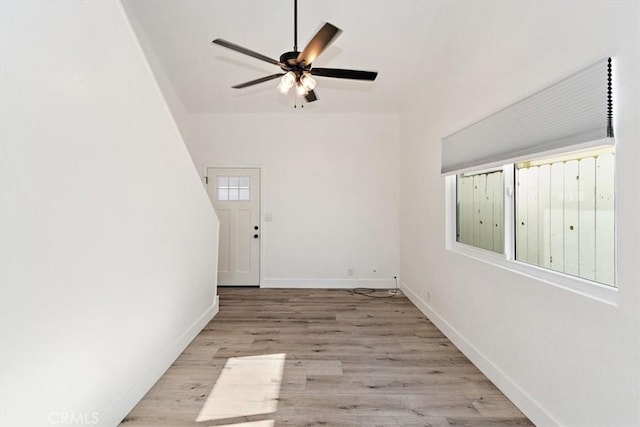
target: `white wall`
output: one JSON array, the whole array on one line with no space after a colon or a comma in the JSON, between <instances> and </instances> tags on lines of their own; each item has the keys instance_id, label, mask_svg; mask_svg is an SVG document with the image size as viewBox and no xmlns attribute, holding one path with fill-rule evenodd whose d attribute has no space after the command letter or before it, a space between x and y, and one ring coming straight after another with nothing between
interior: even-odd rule
<instances>
[{"instance_id":1,"label":"white wall","mask_svg":"<svg viewBox=\"0 0 640 427\"><path fill-rule=\"evenodd\" d=\"M130 9L136 4L129 1L120 1L126 13L131 26L141 47L158 85L169 108L179 131L183 133L180 125L185 121L181 118L187 114L186 110L180 98L161 64L156 51L154 47L143 30L139 21L135 13Z\"/></svg>"},{"instance_id":2,"label":"white wall","mask_svg":"<svg viewBox=\"0 0 640 427\"><path fill-rule=\"evenodd\" d=\"M444 4L433 32L433 48L420 52L434 63L430 74L423 77L423 93L400 117L401 274L407 294L539 425L589 426L594 425L622 426L640 425L640 309L640 277L638 273L640 229L637 219L640 206L639 144L640 88L640 2L559 2L475 3L463 2ZM609 54L615 58L614 75L617 153L617 231L619 306L613 307L445 250L444 180L440 176L440 139Z\"/></svg>"},{"instance_id":3,"label":"white wall","mask_svg":"<svg viewBox=\"0 0 640 427\"><path fill-rule=\"evenodd\" d=\"M120 421L216 311L217 219L171 116L121 8L117 1L2 2L1 6L1 236L1 425L39 426L73 420L112 426Z\"/></svg>"},{"instance_id":4,"label":"white wall","mask_svg":"<svg viewBox=\"0 0 640 427\"><path fill-rule=\"evenodd\" d=\"M394 285L393 276L398 274L399 263L398 218L398 119L396 114L315 114L305 111L277 114L189 114L186 123L181 123L187 145L198 170L203 173L206 166L235 166L258 165L262 167L262 185L263 223L261 239L263 256L261 273L264 286L389 287ZM263 222L266 213L272 214L272 222ZM348 268L353 268L353 276L347 276Z\"/></svg>"}]
</instances>

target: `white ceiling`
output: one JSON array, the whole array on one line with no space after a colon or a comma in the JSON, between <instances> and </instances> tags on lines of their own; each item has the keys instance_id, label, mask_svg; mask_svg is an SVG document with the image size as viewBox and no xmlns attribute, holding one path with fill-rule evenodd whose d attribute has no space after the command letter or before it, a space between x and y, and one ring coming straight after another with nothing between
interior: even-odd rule
<instances>
[{"instance_id":1,"label":"white ceiling","mask_svg":"<svg viewBox=\"0 0 640 427\"><path fill-rule=\"evenodd\" d=\"M170 85L187 113L256 112L289 112L294 103L293 90L286 97L275 90L278 79L245 89L230 89L233 85L281 71L275 66L212 44L213 39L222 38L277 59L284 52L293 49L293 0L123 0L126 10L156 73L162 73L161 86ZM330 22L344 31L313 64L319 67L344 68L379 71L376 82L367 82L317 77L317 102L305 105L306 111L331 112L396 112L410 94L412 86L420 84L422 71L434 66L426 54L431 28L439 8L439 2L411 0L299 0L298 5L298 49L302 49L324 22Z\"/></svg>"}]
</instances>

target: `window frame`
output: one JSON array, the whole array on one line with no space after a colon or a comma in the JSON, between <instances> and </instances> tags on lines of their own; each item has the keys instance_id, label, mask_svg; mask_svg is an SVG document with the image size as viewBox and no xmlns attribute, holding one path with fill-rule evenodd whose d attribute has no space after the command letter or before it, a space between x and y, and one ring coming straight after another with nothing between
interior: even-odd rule
<instances>
[{"instance_id":1,"label":"window frame","mask_svg":"<svg viewBox=\"0 0 640 427\"><path fill-rule=\"evenodd\" d=\"M528 278L613 306L618 306L618 290L617 283L612 286L603 284L564 273L516 260L515 253L515 187L515 164L524 158L502 165L503 174L504 208L503 218L504 238L504 254L498 253L463 243L457 241L457 173L452 173L444 176L445 185L446 241L446 249L455 253L507 270ZM549 157L557 153L540 153L540 155L528 156L527 160L531 160ZM617 253L617 236L614 232L614 249ZM614 208L614 220L617 224L617 212ZM616 187L616 175L614 171L614 190ZM616 255L614 267L617 271L617 257ZM575 150L563 150L565 154Z\"/></svg>"}]
</instances>

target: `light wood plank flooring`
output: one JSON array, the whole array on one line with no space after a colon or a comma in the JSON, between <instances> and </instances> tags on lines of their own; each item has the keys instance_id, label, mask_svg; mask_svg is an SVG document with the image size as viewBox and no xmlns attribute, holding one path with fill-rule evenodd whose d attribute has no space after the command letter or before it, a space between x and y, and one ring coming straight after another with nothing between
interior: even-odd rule
<instances>
[{"instance_id":1,"label":"light wood plank flooring","mask_svg":"<svg viewBox=\"0 0 640 427\"><path fill-rule=\"evenodd\" d=\"M245 426L249 427L292 426L528 426L534 425L403 295L381 299L369 298L342 290L288 290L245 288L219 288L220 312L196 338L144 398L123 421L122 426ZM258 412L250 409L253 403ZM264 399L256 398L264 392Z\"/></svg>"}]
</instances>

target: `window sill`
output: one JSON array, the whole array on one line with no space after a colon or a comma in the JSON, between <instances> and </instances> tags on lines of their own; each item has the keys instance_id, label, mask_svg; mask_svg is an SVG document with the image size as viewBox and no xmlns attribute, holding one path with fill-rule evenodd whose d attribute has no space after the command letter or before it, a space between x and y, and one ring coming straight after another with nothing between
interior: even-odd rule
<instances>
[{"instance_id":1,"label":"window sill","mask_svg":"<svg viewBox=\"0 0 640 427\"><path fill-rule=\"evenodd\" d=\"M452 241L452 245L446 249L455 253L463 255L547 284L591 299L605 304L618 307L618 289L614 287L601 284L555 271L527 264L517 261L507 260L504 255Z\"/></svg>"}]
</instances>

